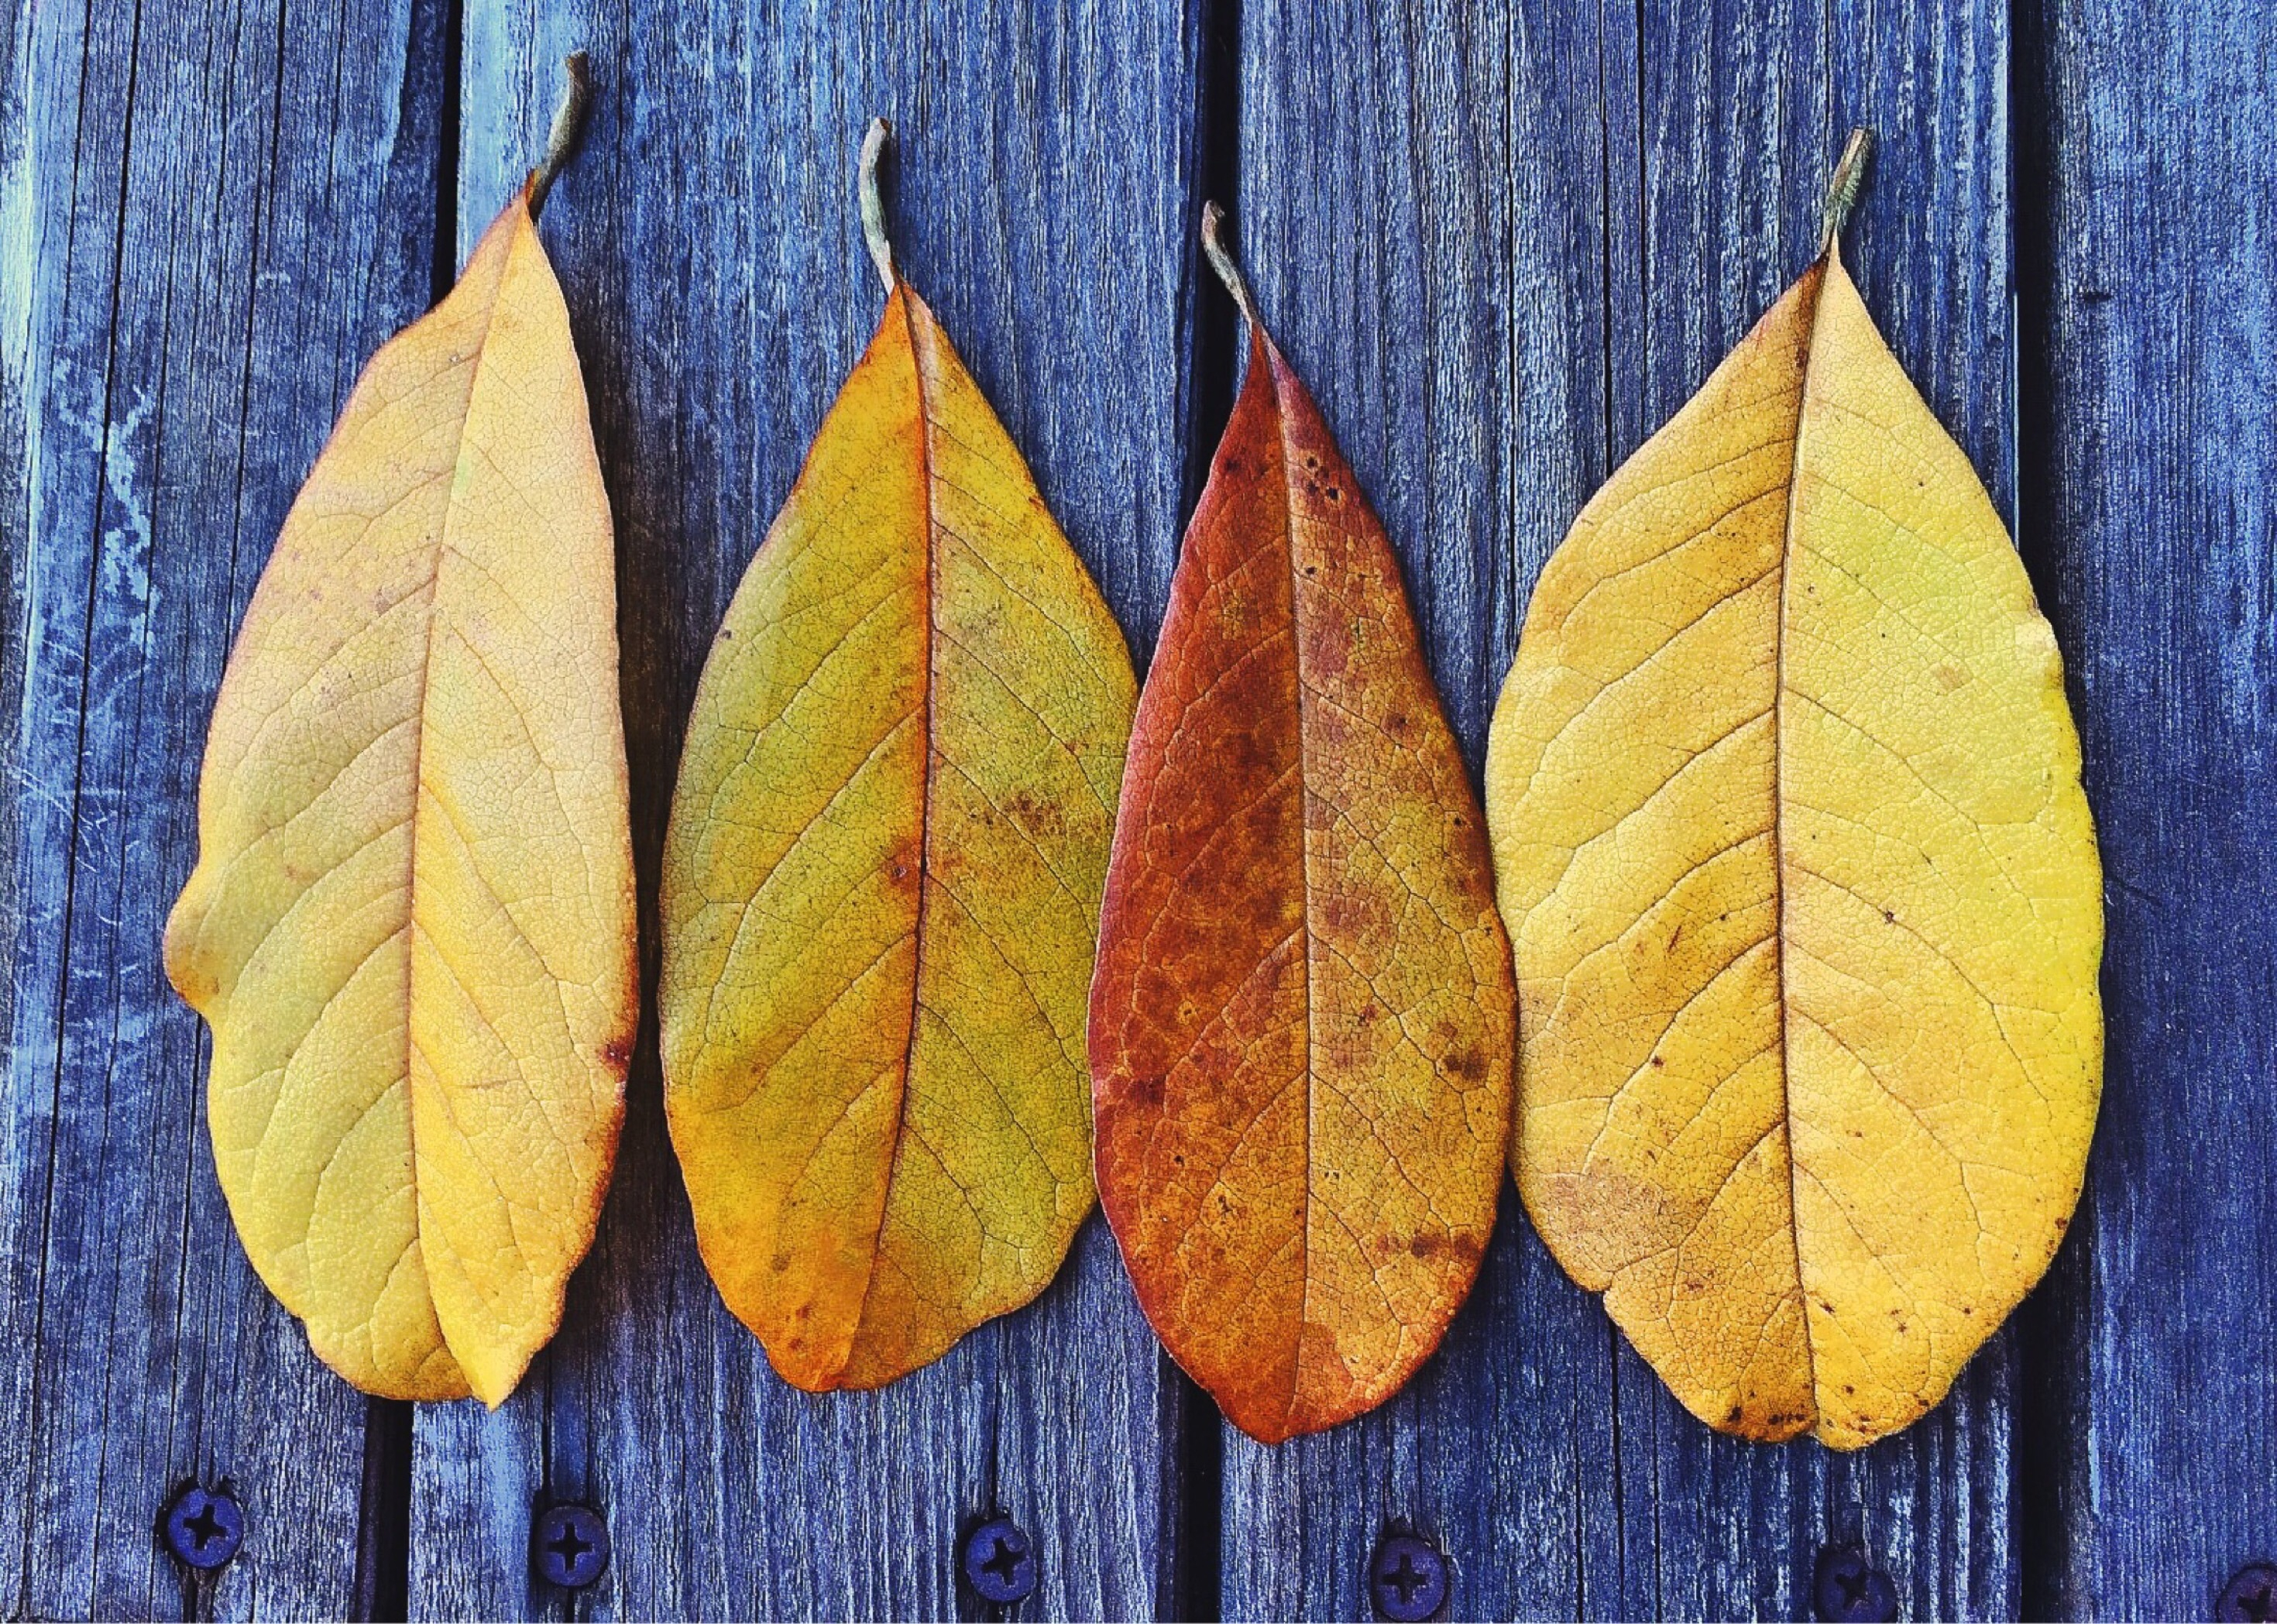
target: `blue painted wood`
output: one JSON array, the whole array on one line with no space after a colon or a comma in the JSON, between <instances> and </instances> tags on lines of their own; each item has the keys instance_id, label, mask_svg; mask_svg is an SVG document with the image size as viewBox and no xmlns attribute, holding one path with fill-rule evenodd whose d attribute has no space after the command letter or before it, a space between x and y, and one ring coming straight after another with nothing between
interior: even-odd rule
<instances>
[{"instance_id":1,"label":"blue painted wood","mask_svg":"<svg viewBox=\"0 0 2277 1624\"><path fill-rule=\"evenodd\" d=\"M2068 659L2110 873L2110 1080L2086 1205L2052 1283L1926 1422L1862 1456L1737 1445L1692 1423L1507 1207L1484 1277L1438 1361L1377 1417L1276 1452L1226 1440L1222 1596L1177 1594L1182 1403L1097 1225L1046 1298L886 1394L812 1400L781 1387L700 1271L644 1043L619 1184L560 1340L504 1411L436 1406L417 1420L410 1602L424 1613L969 1614L948 1567L959 1520L1001 1506L1040 1536L1046 1587L1027 1614L1365 1615L1359 1563L1388 1521L1413 1520L1454 1552L1457 1614L1800 1615L1820 1542L1862 1538L1915 1614L2196 1615L2238 1562L2277 1556L2277 1242L2271 1057L2277 1053L2277 163L2268 148L2277 22L2218 0L2025 0L2011 75L2007 8L1984 3L1401 6L1245 0L1238 83L1200 93L1207 0L811 10L467 0L461 128L445 129L446 0L255 11L186 0L18 6L0 36L0 1608L11 1616L342 1614L382 1595L408 1475L247 1269L213 1181L200 1108L202 1035L158 972L158 926L193 856L191 804L203 725L227 643L290 497L371 348L429 303L438 214L465 249L537 146L563 49L593 49L603 83L592 146L558 188L545 224L577 323L621 531L628 711L648 893L685 703L714 621L876 311L849 204L854 142L870 111L897 117L907 156L894 213L904 258L987 387L1144 655L1233 353L1225 309L1193 301L1197 174L1226 176L1259 293L1401 546L1448 705L1474 764L1530 579L1588 492L1678 405L1808 256L1818 179L1848 121L1876 123L1885 143L1849 246L1870 308L2012 516ZM233 1480L250 1508L248 1552L204 1587L186 1587L151 1536L165 1491L189 1475ZM595 1500L616 1528L619 1567L590 1602L531 1589L525 1542L534 1505L552 1493ZM1196 137L1238 103L1239 163Z\"/></svg>"},{"instance_id":2,"label":"blue painted wood","mask_svg":"<svg viewBox=\"0 0 2277 1624\"><path fill-rule=\"evenodd\" d=\"M231 635L284 513L363 359L429 301L444 11L409 1L272 8L95 2L13 7L0 47L0 974L7 1047L0 1150L0 1610L11 1617L341 1615L355 1605L366 1401L314 1361L299 1330L253 1278L216 1186L202 1114L202 1028L165 986L158 958L161 923L194 857L193 799L205 721ZM192 1586L160 1551L154 1529L169 1492L190 1477L234 1485L248 1517L244 1553L213 1578Z\"/></svg>"},{"instance_id":3,"label":"blue painted wood","mask_svg":"<svg viewBox=\"0 0 2277 1624\"><path fill-rule=\"evenodd\" d=\"M457 226L463 251L537 151L566 50L590 51L598 88L586 146L552 193L543 226L572 311L618 524L625 695L643 905L652 946L657 855L687 706L713 629L881 307L854 214L854 159L868 117L887 115L900 133L888 211L904 271L931 302L1034 469L1042 492L1144 656L1166 599L1185 454L1181 411L1196 202L1189 194L1194 35L1179 7L1139 0L956 6L534 4L468 0ZM953 1582L954 1540L964 1521L1001 1509L1035 1539L1043 1574L1032 1615L1137 1617L1172 1610L1178 1391L1097 1221L1037 1304L978 1330L940 1362L878 1393L808 1397L773 1376L756 1339L724 1310L697 1256L680 1175L663 1132L651 1011L632 1070L628 1125L594 1255L573 1283L564 1330L506 1407L426 1407L416 1420L411 1605L453 1616L560 1613L564 1598L533 1588L527 1559L530 1508L549 1494L590 1501L608 1517L616 1552L608 1577L575 1606L596 1616L950 1617L974 1606Z\"/></svg>"},{"instance_id":4,"label":"blue painted wood","mask_svg":"<svg viewBox=\"0 0 2277 1624\"><path fill-rule=\"evenodd\" d=\"M2023 543L2070 663L2107 876L2107 1084L2087 1195L2041 1323L2045 1372L2033 1394L2034 1582L2029 1603L2057 1616L2204 1618L2230 1573L2247 1560L2277 1561L2277 164L2268 135L2277 111L2277 13L2262 5L2052 0L2028 9L2018 87L2026 398Z\"/></svg>"},{"instance_id":5,"label":"blue painted wood","mask_svg":"<svg viewBox=\"0 0 2277 1624\"><path fill-rule=\"evenodd\" d=\"M1885 143L1848 246L1852 267L1899 355L2011 512L2014 481L2008 236L2006 7L1983 4L1463 7L1249 0L1243 8L1239 218L1245 256L1268 317L1319 400L1403 554L1433 666L1474 768L1529 583L1589 492L1686 399L1813 255L1823 179L1850 123L1877 126ZM1223 1590L1226 1617L1367 1617L1363 1564L1385 1528L1409 1522L1443 1540L1455 1560L1454 1616L1807 1616L1813 1561L1827 1542L1862 1542L1915 1616L2012 1616L2021 1596L2012 1515L2014 1334L1994 1340L1936 1414L1899 1437L1850 1457L1804 1442L1772 1449L1720 1437L1689 1418L1538 1244L1512 1193L1480 1284L1439 1356L1381 1413L1333 1433L1268 1451L1228 1430Z\"/></svg>"}]
</instances>

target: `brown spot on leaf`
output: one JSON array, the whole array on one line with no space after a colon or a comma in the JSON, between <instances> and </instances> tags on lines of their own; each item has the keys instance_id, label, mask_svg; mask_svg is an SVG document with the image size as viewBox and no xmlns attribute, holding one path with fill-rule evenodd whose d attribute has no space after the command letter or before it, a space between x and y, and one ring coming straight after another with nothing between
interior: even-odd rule
<instances>
[{"instance_id":1,"label":"brown spot on leaf","mask_svg":"<svg viewBox=\"0 0 2277 1624\"><path fill-rule=\"evenodd\" d=\"M1407 1249L1416 1258L1425 1261L1443 1255L1466 1263L1474 1260L1481 1254L1481 1244L1470 1238L1443 1233L1423 1232L1410 1238Z\"/></svg>"},{"instance_id":2,"label":"brown spot on leaf","mask_svg":"<svg viewBox=\"0 0 2277 1624\"><path fill-rule=\"evenodd\" d=\"M1024 789L1008 798L1004 808L1014 822L1025 833L1034 839L1056 839L1064 834L1066 824L1064 811L1056 799L1040 797Z\"/></svg>"}]
</instances>

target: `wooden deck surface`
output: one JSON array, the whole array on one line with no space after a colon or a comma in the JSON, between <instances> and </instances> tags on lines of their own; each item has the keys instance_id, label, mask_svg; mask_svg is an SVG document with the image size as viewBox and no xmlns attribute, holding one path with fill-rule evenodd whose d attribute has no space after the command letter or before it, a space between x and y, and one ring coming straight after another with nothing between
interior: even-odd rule
<instances>
[{"instance_id":1,"label":"wooden deck surface","mask_svg":"<svg viewBox=\"0 0 2277 1624\"><path fill-rule=\"evenodd\" d=\"M1418 1529L1452 1559L1451 1616L1809 1617L1820 1552L1854 1543L1892 1577L1905 1616L2199 1617L2242 1563L2277 1559L2277 12L2237 0L1664 0L1624 7L1428 0L860 0L796 5L577 0L15 0L0 51L0 1613L78 1616L990 1617L953 1574L958 1529L1002 1512L1035 1540L1042 1583L1009 1617L1368 1617L1364 1563L1386 1529ZM781 1384L704 1277L662 1121L652 1023L642 1035L617 1179L560 1335L503 1409L368 1403L322 1368L245 1263L215 1182L202 1109L204 1032L164 983L158 932L194 854L194 795L204 724L232 636L287 505L371 350L430 303L541 145L564 51L590 52L599 92L586 146L553 192L543 228L570 305L618 525L626 715L650 976L657 857L682 722L712 629L878 310L851 205L855 149L872 113L900 132L890 213L903 267L940 316L1146 661L1187 514L1237 382L1238 331L1193 247L1203 198L1228 202L1258 295L1399 548L1448 710L1474 769L1533 576L1591 491L1688 395L1811 254L1823 174L1852 123L1882 138L1847 256L1889 340L2009 517L2065 654L2107 871L2109 1072L2086 1201L2050 1279L1925 1422L1861 1454L1737 1444L1693 1422L1543 1250L1507 1190L1499 1236L1441 1355L1376 1415L1274 1450L1228 1430L1161 1354L1096 1218L1045 1296L885 1392L814 1399ZM154 1536L160 1506L188 1480L232 1485L248 1513L243 1553L193 1582ZM532 1577L531 1518L556 1498L597 1506L615 1545L603 1582L573 1596Z\"/></svg>"}]
</instances>

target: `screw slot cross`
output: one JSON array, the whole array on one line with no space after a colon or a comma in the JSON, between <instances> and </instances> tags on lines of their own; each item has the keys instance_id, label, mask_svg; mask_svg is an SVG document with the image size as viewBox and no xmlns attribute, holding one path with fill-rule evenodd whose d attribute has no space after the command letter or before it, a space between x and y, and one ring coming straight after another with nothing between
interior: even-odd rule
<instances>
[{"instance_id":1,"label":"screw slot cross","mask_svg":"<svg viewBox=\"0 0 2277 1624\"><path fill-rule=\"evenodd\" d=\"M193 1484L182 1489L168 1504L162 1515L160 1531L164 1545L177 1559L194 1569L209 1572L228 1563L239 1552L246 1532L242 1509L226 1488L209 1491Z\"/></svg>"},{"instance_id":2,"label":"screw slot cross","mask_svg":"<svg viewBox=\"0 0 2277 1624\"><path fill-rule=\"evenodd\" d=\"M1036 1555L1027 1534L1007 1517L993 1517L967 1530L961 1542L957 1561L963 1581L982 1601L1001 1606L1021 1601L1035 1591L1038 1579Z\"/></svg>"},{"instance_id":3,"label":"screw slot cross","mask_svg":"<svg viewBox=\"0 0 2277 1624\"><path fill-rule=\"evenodd\" d=\"M1862 1568L1847 1568L1835 1571L1832 1578L1846 1613L1856 1609L1864 1602L1870 1585L1868 1573Z\"/></svg>"},{"instance_id":4,"label":"screw slot cross","mask_svg":"<svg viewBox=\"0 0 2277 1624\"><path fill-rule=\"evenodd\" d=\"M1400 1553L1397 1567L1384 1577L1384 1582L1397 1590L1403 1603L1412 1604L1416 1590L1427 1582L1426 1576L1415 1568L1411 1553L1404 1551Z\"/></svg>"},{"instance_id":5,"label":"screw slot cross","mask_svg":"<svg viewBox=\"0 0 2277 1624\"><path fill-rule=\"evenodd\" d=\"M997 1576L1001 1582L1009 1586L1025 1563L1025 1552L1017 1552L1010 1544L1001 1537L992 1538L993 1552L981 1565L983 1570Z\"/></svg>"},{"instance_id":6,"label":"screw slot cross","mask_svg":"<svg viewBox=\"0 0 2277 1624\"><path fill-rule=\"evenodd\" d=\"M1413 1533L1392 1533L1381 1541L1375 1548L1367 1569L1368 1590L1377 1615L1401 1624L1415 1624L1436 1616L1448 1601L1449 1582L1447 1559L1430 1541Z\"/></svg>"},{"instance_id":7,"label":"screw slot cross","mask_svg":"<svg viewBox=\"0 0 2277 1624\"><path fill-rule=\"evenodd\" d=\"M210 1502L200 1506L196 1513L187 1520L185 1526L192 1536L197 1549L202 1551L212 1542L224 1537L225 1531Z\"/></svg>"},{"instance_id":8,"label":"screw slot cross","mask_svg":"<svg viewBox=\"0 0 2277 1624\"><path fill-rule=\"evenodd\" d=\"M587 1506L562 1502L544 1508L538 1515L532 1534L532 1560L540 1578L562 1589L583 1589L598 1582L608 1566L611 1552L606 1526L598 1513Z\"/></svg>"},{"instance_id":9,"label":"screw slot cross","mask_svg":"<svg viewBox=\"0 0 2277 1624\"><path fill-rule=\"evenodd\" d=\"M545 1548L560 1558L565 1567L575 1567L579 1558L596 1548L590 1543L580 1537L573 1525L562 1529L556 1537L546 1544Z\"/></svg>"},{"instance_id":10,"label":"screw slot cross","mask_svg":"<svg viewBox=\"0 0 2277 1624\"><path fill-rule=\"evenodd\" d=\"M1895 1620L1899 1612L1896 1587L1889 1574L1870 1562L1862 1545L1840 1544L1822 1548L1815 1566L1813 1612L1820 1620L1866 1621Z\"/></svg>"},{"instance_id":11,"label":"screw slot cross","mask_svg":"<svg viewBox=\"0 0 2277 1624\"><path fill-rule=\"evenodd\" d=\"M2251 1563L2240 1569L2223 1588L2215 1604L2213 1617L2226 1624L2267 1624L2277 1620L2277 1567L2265 1563Z\"/></svg>"}]
</instances>

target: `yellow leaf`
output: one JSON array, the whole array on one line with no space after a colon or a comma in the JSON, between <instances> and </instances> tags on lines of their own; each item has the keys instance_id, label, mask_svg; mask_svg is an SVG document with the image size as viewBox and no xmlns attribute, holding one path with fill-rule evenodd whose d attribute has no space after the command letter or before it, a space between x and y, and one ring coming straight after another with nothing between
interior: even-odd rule
<instances>
[{"instance_id":1,"label":"yellow leaf","mask_svg":"<svg viewBox=\"0 0 2277 1624\"><path fill-rule=\"evenodd\" d=\"M928 309L897 278L873 233L890 291L880 328L823 423L792 492L736 593L704 674L688 734L664 858L661 1020L668 1117L706 1263L730 1308L760 1336L777 1370L807 1390L877 1386L935 1359L972 1326L1027 1301L1051 1278L1093 1199L1084 1022L1100 900L1136 684L1118 628L1040 499L1024 464Z\"/></svg>"},{"instance_id":2,"label":"yellow leaf","mask_svg":"<svg viewBox=\"0 0 2277 1624\"><path fill-rule=\"evenodd\" d=\"M1595 497L1542 576L1492 728L1486 805L1520 985L1522 1059L1516 1176L1539 1231L1693 1412L1720 1429L1771 1440L1808 1430L1835 1447L1858 1447L1921 1416L2047 1266L2076 1201L2100 1086L2100 873L2054 639L1986 492L1879 339L1829 230L1829 247L1694 396Z\"/></svg>"},{"instance_id":3,"label":"yellow leaf","mask_svg":"<svg viewBox=\"0 0 2277 1624\"><path fill-rule=\"evenodd\" d=\"M373 357L286 520L228 665L211 724L200 794L201 855L166 931L168 974L213 1027L210 1115L219 1178L255 1265L330 1364L365 1391L400 1398L503 1399L560 1323L567 1277L589 1247L613 1156L636 1013L634 901L618 675L612 530L565 305L534 227L525 189L487 231L452 294Z\"/></svg>"}]
</instances>

